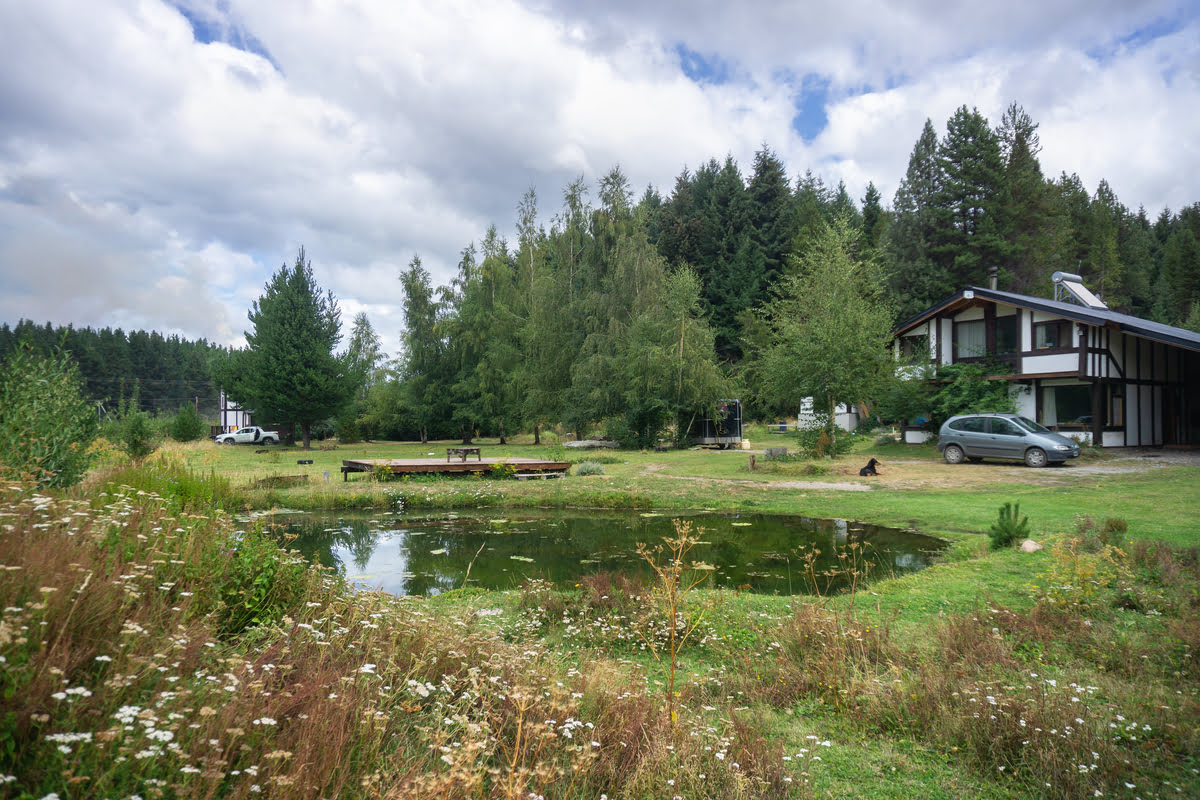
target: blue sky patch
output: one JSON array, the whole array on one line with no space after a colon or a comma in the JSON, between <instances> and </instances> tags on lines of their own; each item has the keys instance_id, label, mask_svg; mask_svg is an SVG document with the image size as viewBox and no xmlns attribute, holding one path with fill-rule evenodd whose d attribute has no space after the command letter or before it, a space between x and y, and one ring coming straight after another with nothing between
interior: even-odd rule
<instances>
[{"instance_id":1,"label":"blue sky patch","mask_svg":"<svg viewBox=\"0 0 1200 800\"><path fill-rule=\"evenodd\" d=\"M826 107L829 101L829 80L815 75L808 75L801 81L800 90L795 102L797 112L792 121L792 127L805 141L810 142L825 128L828 122Z\"/></svg>"},{"instance_id":2,"label":"blue sky patch","mask_svg":"<svg viewBox=\"0 0 1200 800\"><path fill-rule=\"evenodd\" d=\"M1135 51L1162 37L1177 33L1184 28L1185 21L1183 17L1170 18L1160 17L1147 24L1128 32L1109 41L1086 50L1087 55L1102 64L1108 64L1121 51Z\"/></svg>"},{"instance_id":3,"label":"blue sky patch","mask_svg":"<svg viewBox=\"0 0 1200 800\"><path fill-rule=\"evenodd\" d=\"M218 7L221 14L226 15L219 18L211 18L203 16L181 4L171 3L188 22L192 27L194 39L200 44L222 43L243 51L263 57L279 70L279 67L265 47L259 40L227 16L227 3L221 2Z\"/></svg>"},{"instance_id":4,"label":"blue sky patch","mask_svg":"<svg viewBox=\"0 0 1200 800\"><path fill-rule=\"evenodd\" d=\"M727 62L715 55L706 55L691 49L679 42L674 48L680 62L681 69L690 80L700 84L720 85L728 82L731 78L731 70Z\"/></svg>"}]
</instances>

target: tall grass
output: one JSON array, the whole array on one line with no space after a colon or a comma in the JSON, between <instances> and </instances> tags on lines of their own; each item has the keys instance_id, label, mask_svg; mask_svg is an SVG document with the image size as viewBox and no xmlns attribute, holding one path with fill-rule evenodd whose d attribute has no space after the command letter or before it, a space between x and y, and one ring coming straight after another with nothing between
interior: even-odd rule
<instances>
[{"instance_id":1,"label":"tall grass","mask_svg":"<svg viewBox=\"0 0 1200 800\"><path fill-rule=\"evenodd\" d=\"M726 761L728 753L762 751L761 734L689 712L676 728L663 724L637 669L597 656L582 669L567 668L535 638L514 636L486 625L493 613L434 614L424 601L349 591L340 581L270 546L251 529L237 529L221 512L201 513L144 489L128 487L104 493L93 503L39 494L26 485L0 489L3 622L0 626L0 751L5 789L29 796L300 797L541 797L658 796L672 784L699 797L766 797L780 786L781 761Z\"/></svg>"}]
</instances>

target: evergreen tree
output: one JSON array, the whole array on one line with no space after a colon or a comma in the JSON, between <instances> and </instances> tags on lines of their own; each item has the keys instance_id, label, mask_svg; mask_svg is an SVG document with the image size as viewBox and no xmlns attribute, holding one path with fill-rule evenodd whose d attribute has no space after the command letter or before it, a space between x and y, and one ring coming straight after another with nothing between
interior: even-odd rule
<instances>
[{"instance_id":1,"label":"evergreen tree","mask_svg":"<svg viewBox=\"0 0 1200 800\"><path fill-rule=\"evenodd\" d=\"M1003 264L1006 250L1002 235L1001 211L1007 203L1003 163L999 141L982 115L976 110L962 106L948 121L946 135L939 144L936 159L939 175L939 183L932 199L934 226L930 255L956 288L971 285L987 285L989 268Z\"/></svg>"},{"instance_id":2,"label":"evergreen tree","mask_svg":"<svg viewBox=\"0 0 1200 800\"><path fill-rule=\"evenodd\" d=\"M248 316L253 329L245 333L248 346L233 363L233 376L226 393L244 408L250 409L261 424L294 423L300 427L304 449L310 449L311 426L338 414L351 393L344 364L334 353L340 337L340 310L332 292L323 293L314 281L311 266L302 247L292 268L284 264L266 284L264 294L255 302Z\"/></svg>"},{"instance_id":3,"label":"evergreen tree","mask_svg":"<svg viewBox=\"0 0 1200 800\"><path fill-rule=\"evenodd\" d=\"M931 121L927 120L910 156L906 174L895 195L893 219L887 231L886 249L890 265L890 288L902 319L923 310L955 290L952 277L947 269L933 259L932 248L936 233L935 199L940 191L942 176L937 163L938 140Z\"/></svg>"},{"instance_id":4,"label":"evergreen tree","mask_svg":"<svg viewBox=\"0 0 1200 800\"><path fill-rule=\"evenodd\" d=\"M885 235L887 224L887 215L881 204L881 195L873 182L868 182L862 202L862 242L864 247L874 249L880 246Z\"/></svg>"},{"instance_id":5,"label":"evergreen tree","mask_svg":"<svg viewBox=\"0 0 1200 800\"><path fill-rule=\"evenodd\" d=\"M766 299L769 289L783 272L785 258L791 247L795 226L794 207L790 186L783 163L765 143L755 154L752 174L747 186L747 195L749 202L749 218L754 244L761 254L762 266L760 276L748 275L747 280L757 278L750 301L750 306L756 306Z\"/></svg>"},{"instance_id":6,"label":"evergreen tree","mask_svg":"<svg viewBox=\"0 0 1200 800\"><path fill-rule=\"evenodd\" d=\"M1062 223L1059 207L1052 202L1053 198L1037 157L1041 147L1036 124L1020 105L1013 103L1006 109L997 132L1004 164L1004 178L1007 189L1001 215L1007 257L1003 263L1000 277L1001 285L1020 293L1030 293L1047 281L1047 270L1060 246Z\"/></svg>"}]
</instances>

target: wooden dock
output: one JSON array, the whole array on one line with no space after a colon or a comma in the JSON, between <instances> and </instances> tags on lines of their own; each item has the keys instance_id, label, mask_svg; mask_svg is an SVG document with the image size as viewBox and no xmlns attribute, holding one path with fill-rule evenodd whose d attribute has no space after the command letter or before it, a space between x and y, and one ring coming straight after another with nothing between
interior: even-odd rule
<instances>
[{"instance_id":1,"label":"wooden dock","mask_svg":"<svg viewBox=\"0 0 1200 800\"><path fill-rule=\"evenodd\" d=\"M448 474L489 472L497 465L511 466L520 477L558 477L563 476L572 465L568 462L545 461L534 459L513 457L509 458L483 458L469 460L432 458L408 459L344 459L340 468L345 481L350 473L372 473L379 467L387 468L393 474L414 474L429 473Z\"/></svg>"}]
</instances>

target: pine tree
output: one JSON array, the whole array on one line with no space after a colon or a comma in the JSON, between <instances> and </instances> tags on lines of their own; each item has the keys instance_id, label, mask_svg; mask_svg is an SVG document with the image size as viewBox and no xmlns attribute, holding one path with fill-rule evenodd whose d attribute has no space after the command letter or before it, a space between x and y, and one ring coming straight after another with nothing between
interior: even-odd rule
<instances>
[{"instance_id":1,"label":"pine tree","mask_svg":"<svg viewBox=\"0 0 1200 800\"><path fill-rule=\"evenodd\" d=\"M938 139L931 121L927 119L910 156L908 167L895 196L893 218L887 232L886 249L891 268L889 278L891 293L896 299L901 319L917 313L956 290L950 272L932 258L932 250L937 224L935 201L942 183L942 175L937 162Z\"/></svg>"},{"instance_id":2,"label":"pine tree","mask_svg":"<svg viewBox=\"0 0 1200 800\"><path fill-rule=\"evenodd\" d=\"M962 106L948 121L946 134L939 144L936 159L939 175L939 184L933 197L934 229L930 255L956 288L971 285L986 285L990 268L1004 263L1005 252L1000 215L1007 201L1000 144L985 118L976 110Z\"/></svg>"},{"instance_id":3,"label":"pine tree","mask_svg":"<svg viewBox=\"0 0 1200 800\"><path fill-rule=\"evenodd\" d=\"M1060 246L1062 227L1060 207L1053 203L1050 189L1044 177L1037 157L1041 147L1036 124L1020 105L1012 103L1005 112L997 132L1004 164L1004 178L1007 189L1005 206L1000 210L1007 256L1002 265L1000 277L1001 285L1021 293L1030 293L1040 284L1045 285L1047 270Z\"/></svg>"},{"instance_id":4,"label":"pine tree","mask_svg":"<svg viewBox=\"0 0 1200 800\"><path fill-rule=\"evenodd\" d=\"M264 423L296 423L301 429L304 450L310 449L311 426L337 414L349 397L350 388L343 362L333 352L340 338L340 310L332 292L323 293L314 281L311 266L302 247L292 268L284 264L267 283L264 294L254 303L248 317L254 330L245 332L248 346L236 363L238 375L227 392L238 403L254 412L257 421Z\"/></svg>"}]
</instances>

